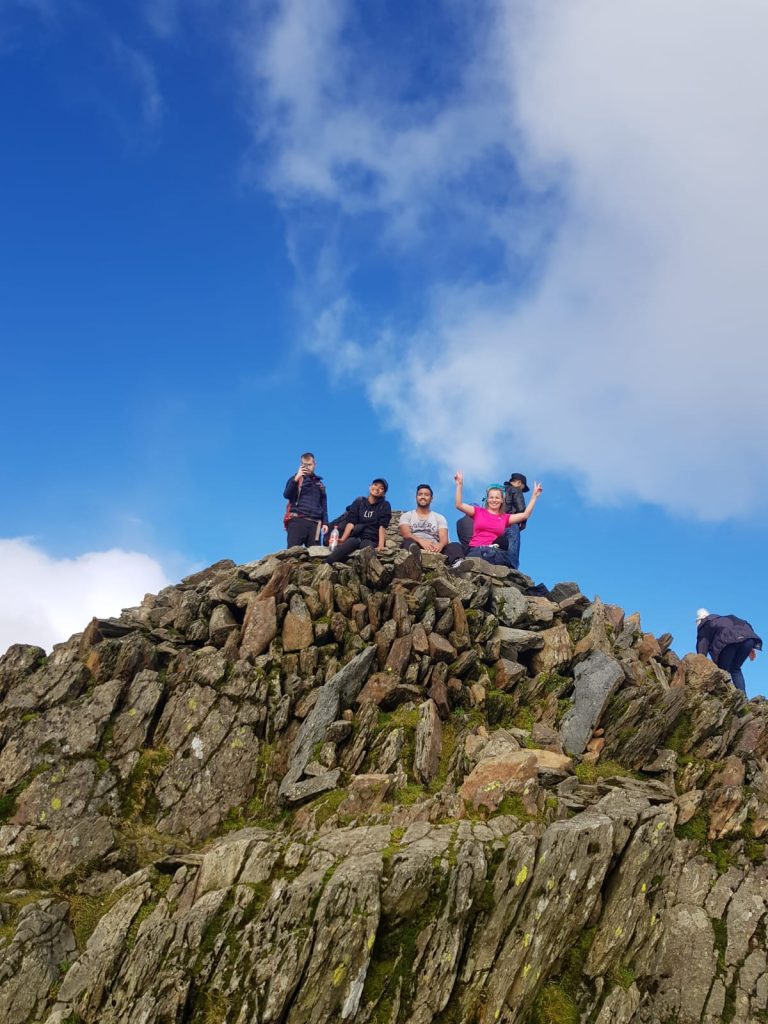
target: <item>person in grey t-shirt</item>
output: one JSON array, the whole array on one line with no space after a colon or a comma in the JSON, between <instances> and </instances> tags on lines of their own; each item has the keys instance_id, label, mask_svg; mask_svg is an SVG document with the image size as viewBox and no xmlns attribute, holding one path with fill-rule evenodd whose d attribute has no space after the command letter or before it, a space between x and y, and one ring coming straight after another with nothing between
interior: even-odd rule
<instances>
[{"instance_id":1,"label":"person in grey t-shirt","mask_svg":"<svg viewBox=\"0 0 768 1024\"><path fill-rule=\"evenodd\" d=\"M402 514L399 523L399 531L403 539L401 546L407 549L415 545L428 552L442 552L448 543L448 527L446 518L440 514L432 511L431 506L433 495L432 488L427 484L420 484L417 489L416 496L417 507L413 510Z\"/></svg>"}]
</instances>

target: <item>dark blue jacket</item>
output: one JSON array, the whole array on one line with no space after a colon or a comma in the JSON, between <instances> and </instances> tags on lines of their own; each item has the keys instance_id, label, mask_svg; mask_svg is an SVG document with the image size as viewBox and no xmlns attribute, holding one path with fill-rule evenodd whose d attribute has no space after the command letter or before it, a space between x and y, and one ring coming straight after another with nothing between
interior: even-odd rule
<instances>
[{"instance_id":1,"label":"dark blue jacket","mask_svg":"<svg viewBox=\"0 0 768 1024\"><path fill-rule=\"evenodd\" d=\"M508 514L517 514L525 511L526 505L526 501L523 490L513 487L510 482L506 482L504 494L504 511ZM521 532L527 525L527 521L523 521L517 524Z\"/></svg>"},{"instance_id":2,"label":"dark blue jacket","mask_svg":"<svg viewBox=\"0 0 768 1024\"><path fill-rule=\"evenodd\" d=\"M284 496L290 503L292 513L299 517L321 522L324 526L328 524L327 501L326 489L321 477L313 474L304 478L300 486L293 477L289 478L284 491Z\"/></svg>"},{"instance_id":3,"label":"dark blue jacket","mask_svg":"<svg viewBox=\"0 0 768 1024\"><path fill-rule=\"evenodd\" d=\"M749 623L742 619L732 615L721 616L710 614L699 625L697 631L697 653L711 656L713 661L717 663L721 653L727 645L740 643L747 639L755 640L755 648L762 649L762 640L755 632Z\"/></svg>"}]
</instances>

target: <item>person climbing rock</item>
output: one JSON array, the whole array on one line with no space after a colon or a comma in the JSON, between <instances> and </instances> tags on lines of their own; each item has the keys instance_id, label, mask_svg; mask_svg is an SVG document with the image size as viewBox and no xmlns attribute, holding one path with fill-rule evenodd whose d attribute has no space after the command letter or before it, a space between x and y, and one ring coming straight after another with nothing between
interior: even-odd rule
<instances>
[{"instance_id":1,"label":"person climbing rock","mask_svg":"<svg viewBox=\"0 0 768 1024\"><path fill-rule=\"evenodd\" d=\"M346 524L337 547L326 559L327 564L346 560L354 551L362 547L373 547L380 551L384 550L386 542L386 529L391 520L391 507L385 496L388 489L387 481L382 478L375 478L370 485L368 495L356 498L346 510Z\"/></svg>"},{"instance_id":2,"label":"person climbing rock","mask_svg":"<svg viewBox=\"0 0 768 1024\"><path fill-rule=\"evenodd\" d=\"M405 548L415 548L434 553L442 552L449 543L447 520L444 516L432 510L433 491L429 484L419 484L416 493L416 508L401 515L398 527L402 539L401 546Z\"/></svg>"},{"instance_id":3,"label":"person climbing rock","mask_svg":"<svg viewBox=\"0 0 768 1024\"><path fill-rule=\"evenodd\" d=\"M284 497L288 502L284 521L287 532L287 547L300 545L309 546L322 543L322 538L328 530L327 493L322 478L315 473L316 461L313 453L307 452L301 455L299 468L295 475L289 478L284 489Z\"/></svg>"},{"instance_id":4,"label":"person climbing rock","mask_svg":"<svg viewBox=\"0 0 768 1024\"><path fill-rule=\"evenodd\" d=\"M454 477L456 484L455 507L473 519L473 532L467 553L468 557L479 557L491 563L513 567L508 550L493 546L505 532L508 526L528 520L543 489L540 483L535 482L531 498L523 512L510 514L504 511L504 490L501 484L491 484L486 490L485 507L470 505L463 502L463 474L460 469Z\"/></svg>"},{"instance_id":5,"label":"person climbing rock","mask_svg":"<svg viewBox=\"0 0 768 1024\"><path fill-rule=\"evenodd\" d=\"M730 674L735 687L746 694L745 682L741 667L747 659L755 660L757 650L762 650L762 640L747 621L733 615L722 616L710 613L706 608L700 608L696 613L697 635L696 653L710 656L717 666Z\"/></svg>"}]
</instances>

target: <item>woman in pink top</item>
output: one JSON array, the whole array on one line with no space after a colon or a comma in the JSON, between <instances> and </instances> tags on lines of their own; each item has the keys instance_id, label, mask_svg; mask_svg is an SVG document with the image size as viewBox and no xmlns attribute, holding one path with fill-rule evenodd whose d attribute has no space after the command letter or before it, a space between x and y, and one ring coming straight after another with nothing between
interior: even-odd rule
<instances>
[{"instance_id":1,"label":"woman in pink top","mask_svg":"<svg viewBox=\"0 0 768 1024\"><path fill-rule=\"evenodd\" d=\"M525 521L529 518L543 489L540 483L535 482L530 499L523 513L504 514L504 502L503 487L499 484L492 484L486 490L486 508L463 503L463 473L460 469L455 475L456 488L455 507L472 518L474 527L467 557L479 557L491 563L513 567L507 551L493 546L509 525Z\"/></svg>"}]
</instances>

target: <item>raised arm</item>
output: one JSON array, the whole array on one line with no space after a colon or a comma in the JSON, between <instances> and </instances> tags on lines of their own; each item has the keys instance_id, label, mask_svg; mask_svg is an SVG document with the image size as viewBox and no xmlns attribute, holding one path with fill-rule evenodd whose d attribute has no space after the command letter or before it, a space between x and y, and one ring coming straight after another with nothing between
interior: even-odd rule
<instances>
[{"instance_id":1,"label":"raised arm","mask_svg":"<svg viewBox=\"0 0 768 1024\"><path fill-rule=\"evenodd\" d=\"M531 497L524 511L520 513L514 513L509 515L508 520L509 525L526 521L528 520L538 499L542 492L543 488L540 483L534 481L534 486L532 492Z\"/></svg>"},{"instance_id":2,"label":"raised arm","mask_svg":"<svg viewBox=\"0 0 768 1024\"><path fill-rule=\"evenodd\" d=\"M474 519L475 511L475 507L467 504L463 501L463 472L459 469L454 476L456 484L455 503L455 507Z\"/></svg>"}]
</instances>

